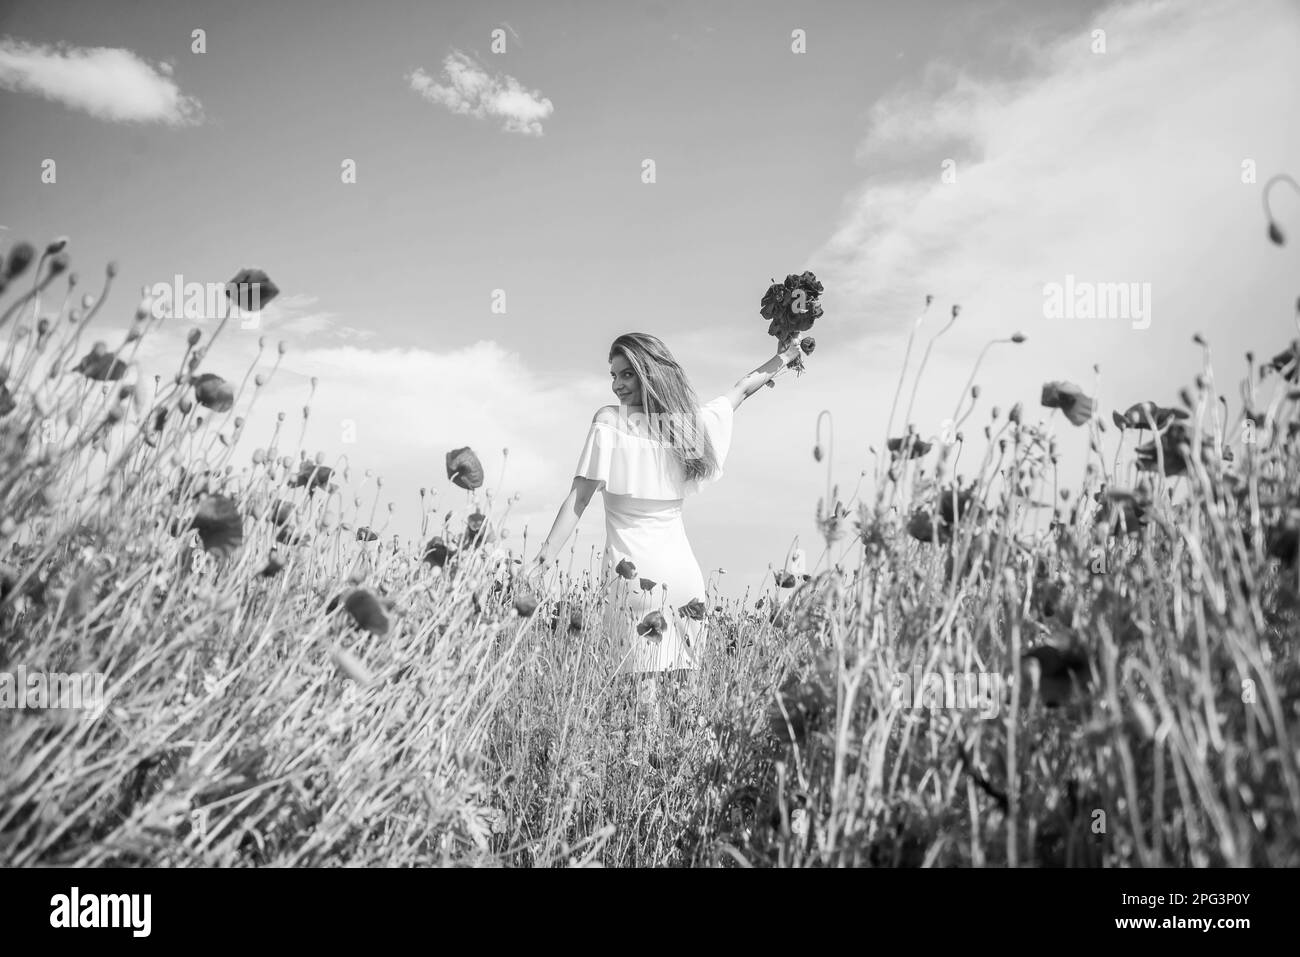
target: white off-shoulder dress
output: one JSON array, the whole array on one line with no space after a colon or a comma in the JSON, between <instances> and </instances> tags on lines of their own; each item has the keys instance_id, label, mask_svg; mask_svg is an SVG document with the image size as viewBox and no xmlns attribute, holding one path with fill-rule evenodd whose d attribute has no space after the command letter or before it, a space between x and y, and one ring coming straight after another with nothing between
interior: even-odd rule
<instances>
[{"instance_id":1,"label":"white off-shoulder dress","mask_svg":"<svg viewBox=\"0 0 1300 957\"><path fill-rule=\"evenodd\" d=\"M651 672L695 668L707 635L707 622L681 612L694 598L705 603L705 579L687 538L683 517L683 501L723 477L721 466L730 448L734 411L728 398L722 395L700 407L701 425L708 433L718 457L719 469L710 478L686 480L673 451L653 431L643 415L620 414L617 425L593 421L575 469L575 475L600 482L605 511L606 539L601 572L606 598L604 626L621 643L619 673ZM667 625L661 637L639 634L636 627L654 610L661 613ZM614 570L624 558L635 564L637 577L628 581ZM640 578L654 583L654 588L643 589Z\"/></svg>"}]
</instances>

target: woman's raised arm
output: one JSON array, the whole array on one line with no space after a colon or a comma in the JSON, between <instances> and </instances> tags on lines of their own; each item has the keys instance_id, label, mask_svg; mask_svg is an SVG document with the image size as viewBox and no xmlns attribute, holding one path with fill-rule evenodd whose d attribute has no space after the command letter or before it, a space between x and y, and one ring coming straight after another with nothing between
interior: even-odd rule
<instances>
[{"instance_id":1,"label":"woman's raised arm","mask_svg":"<svg viewBox=\"0 0 1300 957\"><path fill-rule=\"evenodd\" d=\"M734 386L725 394L731 403L733 410L737 409L744 400L764 386L770 383L774 375L802 354L799 343L795 342L791 346L751 372L736 382Z\"/></svg>"}]
</instances>

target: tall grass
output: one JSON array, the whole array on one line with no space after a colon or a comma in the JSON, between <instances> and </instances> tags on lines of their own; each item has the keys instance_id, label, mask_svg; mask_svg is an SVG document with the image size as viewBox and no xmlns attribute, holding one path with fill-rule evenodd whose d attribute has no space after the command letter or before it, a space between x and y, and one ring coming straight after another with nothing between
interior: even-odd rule
<instances>
[{"instance_id":1,"label":"tall grass","mask_svg":"<svg viewBox=\"0 0 1300 957\"><path fill-rule=\"evenodd\" d=\"M862 865L1179 866L1300 865L1297 616L1300 605L1300 403L1294 350L1263 366L1249 362L1244 411L1233 426L1224 419L1208 354L1178 413L1149 405L1124 418L1113 458L1103 451L1115 431L1094 415L1067 438L1090 443L1089 470L1075 489L1059 481L1055 439L1017 410L987 416L987 453L960 476L961 435L928 446L910 426L883 459L871 497L842 501L831 483L817 511L825 542L817 573L754 603L710 601L711 632L699 672L648 686L614 676L618 643L599 626L604 598L589 569L570 567L535 611L497 534L504 516L477 490L433 527L449 553L375 536L376 502L343 501L349 466L310 458L285 435L253 453L242 447L235 404L254 405L270 371L245 371L240 386L199 381L208 343L192 338L173 381L139 382L133 355L156 324L143 304L125 342L96 351L82 339L112 282L77 310L64 251L54 243L22 290L22 255L10 250L4 388L0 395L0 668L107 674L108 709L95 720L65 709L0 711L0 862L19 865ZM900 673L999 674L996 715L971 707L918 707L894 692ZM41 324L40 301L63 275L68 286L57 316Z\"/></svg>"}]
</instances>

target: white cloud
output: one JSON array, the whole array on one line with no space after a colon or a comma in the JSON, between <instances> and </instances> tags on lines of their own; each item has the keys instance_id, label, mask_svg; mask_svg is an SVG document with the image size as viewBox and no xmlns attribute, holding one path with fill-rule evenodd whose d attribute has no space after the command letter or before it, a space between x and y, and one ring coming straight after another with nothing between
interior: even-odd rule
<instances>
[{"instance_id":1,"label":"white cloud","mask_svg":"<svg viewBox=\"0 0 1300 957\"><path fill-rule=\"evenodd\" d=\"M36 44L6 37L0 40L0 88L38 95L111 122L158 122L170 125L184 125L202 122L202 109L198 100L183 94L171 76L171 66L165 63L154 66L127 49L98 47L92 48L75 47L65 44Z\"/></svg>"},{"instance_id":2,"label":"white cloud","mask_svg":"<svg viewBox=\"0 0 1300 957\"><path fill-rule=\"evenodd\" d=\"M457 49L443 59L442 84L420 67L407 76L410 88L431 102L444 106L453 113L481 118L502 118L504 131L539 136L543 133L541 122L552 114L554 105L537 90L526 90L512 75L490 74L472 58Z\"/></svg>"}]
</instances>

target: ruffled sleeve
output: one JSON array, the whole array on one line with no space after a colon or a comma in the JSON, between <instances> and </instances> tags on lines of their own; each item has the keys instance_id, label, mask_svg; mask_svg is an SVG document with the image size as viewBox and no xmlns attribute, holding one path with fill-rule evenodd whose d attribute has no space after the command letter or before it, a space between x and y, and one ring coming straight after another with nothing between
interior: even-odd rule
<instances>
[{"instance_id":1,"label":"ruffled sleeve","mask_svg":"<svg viewBox=\"0 0 1300 957\"><path fill-rule=\"evenodd\" d=\"M607 422L592 421L574 470L574 476L598 482L597 489L612 494L659 500L675 500L697 491L721 477L721 465L730 447L733 409L725 395L701 406L701 425L708 433L718 457L719 471L709 479L684 481L680 466L663 443L647 434L633 434Z\"/></svg>"}]
</instances>

